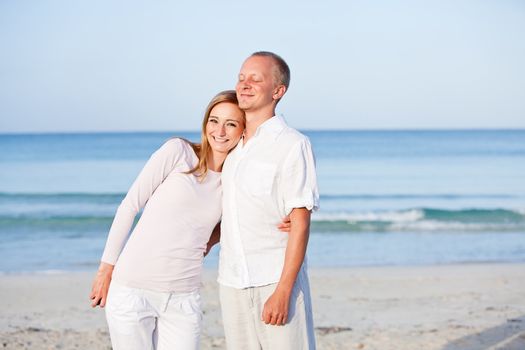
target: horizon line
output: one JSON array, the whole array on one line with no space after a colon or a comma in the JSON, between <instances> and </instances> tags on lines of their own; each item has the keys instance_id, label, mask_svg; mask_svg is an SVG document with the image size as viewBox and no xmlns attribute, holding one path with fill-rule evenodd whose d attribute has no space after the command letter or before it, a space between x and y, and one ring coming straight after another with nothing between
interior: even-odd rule
<instances>
[{"instance_id":1,"label":"horizon line","mask_svg":"<svg viewBox=\"0 0 525 350\"><path fill-rule=\"evenodd\" d=\"M297 130L304 132L427 132L431 131L442 132L448 132L455 131L459 132L472 131L525 131L525 127L515 128L505 127L483 128L478 127L476 128L383 128L379 128L333 129L295 128ZM0 136L33 135L76 135L99 134L150 134L173 133L198 133L202 131L198 129L190 130L186 129L186 130L130 130L103 130L97 131L93 130L83 131L78 130L76 131L0 131Z\"/></svg>"}]
</instances>

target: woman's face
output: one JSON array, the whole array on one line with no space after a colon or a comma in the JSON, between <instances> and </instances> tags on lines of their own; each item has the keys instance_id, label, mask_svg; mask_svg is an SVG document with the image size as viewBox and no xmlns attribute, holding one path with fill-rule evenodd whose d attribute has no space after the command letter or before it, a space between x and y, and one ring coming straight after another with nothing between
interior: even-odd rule
<instances>
[{"instance_id":1,"label":"woman's face","mask_svg":"<svg viewBox=\"0 0 525 350\"><path fill-rule=\"evenodd\" d=\"M206 126L206 133L210 146L214 152L227 153L236 146L244 130L244 112L235 104L228 102L221 102L213 107L210 113Z\"/></svg>"}]
</instances>

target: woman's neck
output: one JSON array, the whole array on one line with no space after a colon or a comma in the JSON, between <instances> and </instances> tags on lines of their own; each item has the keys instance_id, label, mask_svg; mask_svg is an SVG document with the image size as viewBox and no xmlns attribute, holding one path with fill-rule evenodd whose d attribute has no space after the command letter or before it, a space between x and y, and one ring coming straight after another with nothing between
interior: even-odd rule
<instances>
[{"instance_id":1,"label":"woman's neck","mask_svg":"<svg viewBox=\"0 0 525 350\"><path fill-rule=\"evenodd\" d=\"M227 155L228 154L218 152L214 152L212 151L208 156L207 162L208 164L208 169L216 172L220 172L222 170L222 166Z\"/></svg>"}]
</instances>

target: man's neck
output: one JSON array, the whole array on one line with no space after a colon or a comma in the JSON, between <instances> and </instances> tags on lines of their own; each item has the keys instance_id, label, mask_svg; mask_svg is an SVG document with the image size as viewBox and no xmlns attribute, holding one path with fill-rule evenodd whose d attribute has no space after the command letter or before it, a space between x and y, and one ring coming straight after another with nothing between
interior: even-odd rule
<instances>
[{"instance_id":1,"label":"man's neck","mask_svg":"<svg viewBox=\"0 0 525 350\"><path fill-rule=\"evenodd\" d=\"M275 110L265 113L254 113L246 112L246 128L244 134L244 143L246 143L255 133L258 127L265 122L271 118L275 115Z\"/></svg>"}]
</instances>

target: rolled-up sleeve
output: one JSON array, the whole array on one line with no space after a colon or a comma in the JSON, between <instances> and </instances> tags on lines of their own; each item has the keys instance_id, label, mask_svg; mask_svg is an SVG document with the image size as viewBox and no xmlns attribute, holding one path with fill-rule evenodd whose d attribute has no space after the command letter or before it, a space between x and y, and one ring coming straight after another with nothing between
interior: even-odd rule
<instances>
[{"instance_id":1,"label":"rolled-up sleeve","mask_svg":"<svg viewBox=\"0 0 525 350\"><path fill-rule=\"evenodd\" d=\"M315 166L315 159L309 139L305 137L292 148L283 165L282 180L281 186L282 190L285 211L287 215L295 208L304 208L314 211L318 210L319 206L319 196L317 184L317 180Z\"/></svg>"}]
</instances>

